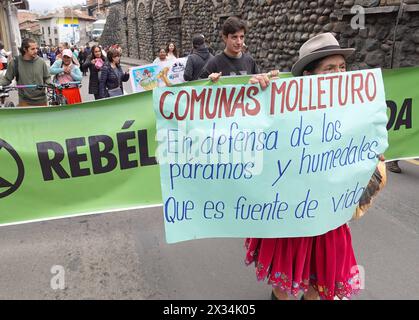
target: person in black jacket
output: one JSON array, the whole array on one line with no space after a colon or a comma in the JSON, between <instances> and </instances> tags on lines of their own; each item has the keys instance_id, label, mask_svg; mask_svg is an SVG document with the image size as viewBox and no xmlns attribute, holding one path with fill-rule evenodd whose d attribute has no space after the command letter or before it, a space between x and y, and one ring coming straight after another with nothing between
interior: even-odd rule
<instances>
[{"instance_id":1,"label":"person in black jacket","mask_svg":"<svg viewBox=\"0 0 419 320\"><path fill-rule=\"evenodd\" d=\"M119 95L123 95L123 86L122 82L125 82L129 80L129 73L123 71L120 65L120 50L113 48L108 49L107 57L108 61L106 62L101 71L101 74L99 80L99 92L100 98L105 98L114 96Z\"/></svg>"},{"instance_id":2,"label":"person in black jacket","mask_svg":"<svg viewBox=\"0 0 419 320\"><path fill-rule=\"evenodd\" d=\"M96 100L100 99L99 90L99 75L101 68L105 65L106 59L99 47L95 45L92 47L91 54L86 60L82 66L85 70L89 69L89 94L93 94Z\"/></svg>"},{"instance_id":3,"label":"person in black jacket","mask_svg":"<svg viewBox=\"0 0 419 320\"><path fill-rule=\"evenodd\" d=\"M202 34L198 34L193 37L193 52L189 56L186 65L184 73L184 81L190 81L197 80L204 66L209 59L213 57L208 48L205 44L205 39Z\"/></svg>"},{"instance_id":4,"label":"person in black jacket","mask_svg":"<svg viewBox=\"0 0 419 320\"><path fill-rule=\"evenodd\" d=\"M84 67L84 63L86 62L88 56L86 52L84 47L82 46L80 49L79 55L78 56L78 60L81 67L82 68L80 68L83 74L83 76L86 76L86 73L88 69Z\"/></svg>"}]
</instances>

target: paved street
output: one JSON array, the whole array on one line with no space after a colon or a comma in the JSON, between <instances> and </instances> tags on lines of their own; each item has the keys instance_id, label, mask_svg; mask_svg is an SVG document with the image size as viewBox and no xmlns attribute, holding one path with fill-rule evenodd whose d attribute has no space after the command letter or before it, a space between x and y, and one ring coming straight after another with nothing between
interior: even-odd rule
<instances>
[{"instance_id":1,"label":"paved street","mask_svg":"<svg viewBox=\"0 0 419 320\"><path fill-rule=\"evenodd\" d=\"M1 229L0 259L0 299L268 299L270 290L267 285L256 281L253 267L243 265L244 251L242 239L210 239L190 241L169 245L165 243L162 210L155 208L81 217L6 227ZM351 224L354 245L358 263L365 268L365 288L356 299L419 299L419 284L416 280L419 261L419 199L418 194L419 166L408 162L400 162L404 173L399 175L390 173L387 187L379 196L374 206L363 219ZM51 290L50 282L53 275L50 268L56 265L62 266L65 271L65 290Z\"/></svg>"},{"instance_id":2,"label":"paved street","mask_svg":"<svg viewBox=\"0 0 419 320\"><path fill-rule=\"evenodd\" d=\"M246 267L243 262L244 256L243 239L210 239L190 241L169 245L165 242L162 207L64 219L1 228L0 255L0 299L265 299L269 299L270 289L265 283L257 283L253 267ZM417 277L419 262L419 163L402 161L400 165L404 172L400 175L389 173L387 187L383 190L366 216L358 221L351 223L353 241L358 262L365 269L365 288L356 299L419 299L419 284ZM62 266L65 272L65 290L52 290L50 283L53 276L50 269L54 266ZM93 96L87 94L87 78L83 78L82 94L84 101L91 100ZM129 84L125 86L126 92L131 92Z\"/></svg>"}]
</instances>

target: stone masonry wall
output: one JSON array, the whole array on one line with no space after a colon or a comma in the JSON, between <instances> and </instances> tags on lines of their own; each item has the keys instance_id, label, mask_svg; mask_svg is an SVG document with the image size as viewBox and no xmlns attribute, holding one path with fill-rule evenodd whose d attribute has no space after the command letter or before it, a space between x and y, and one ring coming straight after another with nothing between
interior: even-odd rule
<instances>
[{"instance_id":1,"label":"stone masonry wall","mask_svg":"<svg viewBox=\"0 0 419 320\"><path fill-rule=\"evenodd\" d=\"M137 27L137 11L136 2L132 1L127 2L125 17L126 19L126 25L128 33L127 54L132 57L139 57L139 46L138 35L139 33ZM132 39L136 39L133 42Z\"/></svg>"},{"instance_id":2,"label":"stone masonry wall","mask_svg":"<svg viewBox=\"0 0 419 320\"><path fill-rule=\"evenodd\" d=\"M125 23L123 19L124 17L125 9L122 3L114 5L110 8L108 18L107 16L107 21L110 21L112 23L107 23L104 28L104 30L100 39L100 43L104 46L108 46L112 44L119 43L126 49L126 46Z\"/></svg>"},{"instance_id":3,"label":"stone masonry wall","mask_svg":"<svg viewBox=\"0 0 419 320\"><path fill-rule=\"evenodd\" d=\"M181 12L182 26L182 41L183 51L186 52L190 51L192 47L192 36L196 33L204 34L208 41L213 42L211 38L212 33L214 28L213 25L213 12L209 11L208 8L212 8L213 4L212 0L205 0L201 6L196 6L196 0L186 0L183 7Z\"/></svg>"},{"instance_id":4,"label":"stone masonry wall","mask_svg":"<svg viewBox=\"0 0 419 320\"><path fill-rule=\"evenodd\" d=\"M245 20L250 28L245 38L250 54L255 58L261 70L266 71L276 68L288 72L298 57L298 50L305 41L321 32L333 32L343 47L355 47L357 51L350 61L353 69L375 67L389 68L393 59L393 67L399 67L419 65L419 0L404 0L405 5L403 14L399 20L393 49L394 32L400 4L400 0L312 0L306 1L278 0L127 0L123 0L120 4L111 8L107 23L120 31L115 33L113 28L107 28L102 38L121 43L126 54L133 58L138 58L153 61L160 46L166 46L168 41L174 41L181 54L190 52L192 36L196 33L204 34L209 45L216 51L220 52L224 47L220 33L221 25L228 16L235 15ZM365 29L351 29L351 20L355 17L349 10L355 5L362 5L366 10ZM135 12L130 12L122 24L121 19L114 11L126 12L127 6L131 6ZM116 41L116 36L121 37Z\"/></svg>"},{"instance_id":5,"label":"stone masonry wall","mask_svg":"<svg viewBox=\"0 0 419 320\"><path fill-rule=\"evenodd\" d=\"M170 13L169 9L164 0L160 1L155 1L155 5L152 14L153 18L154 34L154 50L155 48L154 56L148 58L154 58L148 60L154 60L160 47L166 48L168 42L173 35L169 33L168 20ZM175 44L179 47L178 43Z\"/></svg>"},{"instance_id":6,"label":"stone masonry wall","mask_svg":"<svg viewBox=\"0 0 419 320\"><path fill-rule=\"evenodd\" d=\"M138 7L138 29L137 42L140 44L151 44L153 41L153 36L152 27L149 22L149 18L148 17L146 8L144 4L140 3ZM142 57L144 59L147 57L154 57L154 48L150 45L139 45L139 57ZM150 60L152 59L147 59Z\"/></svg>"}]
</instances>

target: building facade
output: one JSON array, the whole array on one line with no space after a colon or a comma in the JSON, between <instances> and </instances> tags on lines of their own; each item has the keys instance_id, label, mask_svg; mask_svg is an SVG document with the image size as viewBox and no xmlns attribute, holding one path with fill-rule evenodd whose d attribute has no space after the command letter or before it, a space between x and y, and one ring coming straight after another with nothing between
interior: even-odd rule
<instances>
[{"instance_id":1,"label":"building facade","mask_svg":"<svg viewBox=\"0 0 419 320\"><path fill-rule=\"evenodd\" d=\"M14 56L19 55L18 48L21 44L21 38L17 14L19 9L27 10L29 7L27 0L20 1L14 0L0 0L0 40L4 43L6 50L10 50Z\"/></svg>"},{"instance_id":2,"label":"building facade","mask_svg":"<svg viewBox=\"0 0 419 320\"><path fill-rule=\"evenodd\" d=\"M38 18L40 25L42 36L42 45L55 46L62 42L67 42L70 44L85 45L90 39L89 34L90 26L96 19L87 15L79 10L75 10L68 8L64 8L50 14Z\"/></svg>"},{"instance_id":3,"label":"building facade","mask_svg":"<svg viewBox=\"0 0 419 320\"><path fill-rule=\"evenodd\" d=\"M42 42L42 35L40 25L38 20L38 14L34 13L32 13L29 11L19 10L18 13L18 17L20 33L22 38L30 38L34 40L39 44L43 43Z\"/></svg>"},{"instance_id":4,"label":"building facade","mask_svg":"<svg viewBox=\"0 0 419 320\"><path fill-rule=\"evenodd\" d=\"M216 51L222 51L224 46L220 34L221 26L227 17L234 15L246 20L249 27L246 39L250 54L255 58L262 71L276 68L287 72L298 58L298 51L303 42L313 36L322 32L333 32L343 46L355 47L358 51L351 61L354 68L376 67L380 66L386 68L413 65L419 65L419 0L312 0L306 1L276 0L122 0L110 5L105 30L101 40L104 45L115 43L121 44L127 56L151 61L155 58L158 48L166 45L168 41L174 41L181 54L187 54L191 48L191 40L194 33L204 33L209 45ZM362 6L362 12L356 11L354 6Z\"/></svg>"}]
</instances>

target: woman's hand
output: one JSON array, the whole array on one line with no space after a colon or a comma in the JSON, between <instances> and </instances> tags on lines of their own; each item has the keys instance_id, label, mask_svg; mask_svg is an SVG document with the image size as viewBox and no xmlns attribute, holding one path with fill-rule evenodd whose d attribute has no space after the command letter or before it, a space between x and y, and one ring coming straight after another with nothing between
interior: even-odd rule
<instances>
[{"instance_id":1,"label":"woman's hand","mask_svg":"<svg viewBox=\"0 0 419 320\"><path fill-rule=\"evenodd\" d=\"M214 83L218 82L222 74L222 72L218 73L213 73L209 75L209 79Z\"/></svg>"},{"instance_id":2,"label":"woman's hand","mask_svg":"<svg viewBox=\"0 0 419 320\"><path fill-rule=\"evenodd\" d=\"M270 80L268 74L259 74L254 76L253 76L250 78L248 83L251 84L260 84L262 90L265 90L269 85Z\"/></svg>"},{"instance_id":3,"label":"woman's hand","mask_svg":"<svg viewBox=\"0 0 419 320\"><path fill-rule=\"evenodd\" d=\"M65 66L63 67L64 71L64 73L69 74L71 73L71 66L69 65L70 66Z\"/></svg>"},{"instance_id":4,"label":"woman's hand","mask_svg":"<svg viewBox=\"0 0 419 320\"><path fill-rule=\"evenodd\" d=\"M262 90L265 90L269 85L270 80L273 80L279 78L279 70L273 70L265 74L261 74L257 75L254 76L249 79L249 84L260 84Z\"/></svg>"},{"instance_id":5,"label":"woman's hand","mask_svg":"<svg viewBox=\"0 0 419 320\"><path fill-rule=\"evenodd\" d=\"M279 75L280 71L278 70L270 70L272 71L268 72L268 76L271 80L278 79L279 77Z\"/></svg>"}]
</instances>

